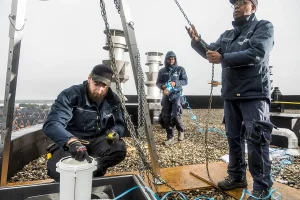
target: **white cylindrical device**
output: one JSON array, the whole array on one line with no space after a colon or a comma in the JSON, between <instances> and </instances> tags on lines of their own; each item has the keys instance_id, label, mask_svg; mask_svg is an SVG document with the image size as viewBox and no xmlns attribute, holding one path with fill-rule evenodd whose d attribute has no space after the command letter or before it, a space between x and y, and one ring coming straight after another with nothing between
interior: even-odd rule
<instances>
[{"instance_id":1,"label":"white cylindrical device","mask_svg":"<svg viewBox=\"0 0 300 200\"><path fill-rule=\"evenodd\" d=\"M60 173L60 188L59 195L61 200L91 200L92 186L92 181L93 173L96 169L96 161L91 157L92 161L90 164L86 161L80 162L76 160L69 156L61 159L56 165L57 166L56 171Z\"/></svg>"}]
</instances>

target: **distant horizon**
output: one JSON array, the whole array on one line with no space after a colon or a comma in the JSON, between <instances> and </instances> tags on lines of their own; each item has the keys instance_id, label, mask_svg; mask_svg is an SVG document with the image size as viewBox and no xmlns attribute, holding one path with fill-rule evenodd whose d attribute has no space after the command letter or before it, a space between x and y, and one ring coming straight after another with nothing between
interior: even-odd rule
<instances>
[{"instance_id":1,"label":"distant horizon","mask_svg":"<svg viewBox=\"0 0 300 200\"><path fill-rule=\"evenodd\" d=\"M14 101L16 102L25 101L30 102L28 101L37 102L42 102L40 101L44 102L47 102L51 101L52 102L56 100L54 99L50 100L52 99L18 99ZM0 100L0 103L4 103L4 100Z\"/></svg>"}]
</instances>

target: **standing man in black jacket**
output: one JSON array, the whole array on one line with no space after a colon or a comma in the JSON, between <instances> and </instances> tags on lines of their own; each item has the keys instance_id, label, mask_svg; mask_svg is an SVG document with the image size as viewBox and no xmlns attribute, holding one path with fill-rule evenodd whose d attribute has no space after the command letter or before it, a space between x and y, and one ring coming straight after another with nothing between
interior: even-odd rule
<instances>
[{"instance_id":1,"label":"standing man in black jacket","mask_svg":"<svg viewBox=\"0 0 300 200\"><path fill-rule=\"evenodd\" d=\"M51 139L54 143L47 151L53 155L47 162L48 175L57 181L60 180L58 171L56 173L56 164L62 157L70 156L79 161L90 160L90 156L95 157L97 164L97 169L93 172L95 177L105 175L107 168L114 166L124 160L126 156L126 147L125 142L121 139L125 130L125 125L123 117L123 113L118 96L114 93L110 87L113 71L105 65L96 65L93 69L88 77L88 79L81 84L72 86L62 91L58 96L51 108L51 110L43 126L44 134Z\"/></svg>"},{"instance_id":2,"label":"standing man in black jacket","mask_svg":"<svg viewBox=\"0 0 300 200\"><path fill-rule=\"evenodd\" d=\"M224 190L230 190L241 187L242 188L247 186L246 175L245 146L245 139L247 140L249 169L254 180L253 189L253 195L260 199L268 196L273 183L271 179L271 163L269 159L269 145L273 126L269 121L270 83L269 56L274 44L274 30L271 22L264 20L257 20L255 14L258 4L258 0L229 0L234 9L233 14L234 21L232 23L234 29L225 31L216 42L209 45L205 43L193 28L186 28L192 40L192 48L203 57L207 59L210 63L221 64L222 68L222 88L221 92L224 99L224 108L226 132L229 145L229 154L228 177L218 183L219 187ZM249 199L255 199L250 196Z\"/></svg>"},{"instance_id":3,"label":"standing man in black jacket","mask_svg":"<svg viewBox=\"0 0 300 200\"><path fill-rule=\"evenodd\" d=\"M182 96L183 86L186 86L188 83L188 78L184 67L178 65L176 54L172 51L168 51L165 57L165 67L160 69L157 77L156 86L163 91L163 95L161 105L162 103L162 118L165 129L167 133L167 139L164 143L164 145L172 145L175 143L174 138L174 124L178 132L178 141L184 140L184 131L185 129L182 123L181 118L182 112L183 110L182 105L183 101Z\"/></svg>"}]
</instances>

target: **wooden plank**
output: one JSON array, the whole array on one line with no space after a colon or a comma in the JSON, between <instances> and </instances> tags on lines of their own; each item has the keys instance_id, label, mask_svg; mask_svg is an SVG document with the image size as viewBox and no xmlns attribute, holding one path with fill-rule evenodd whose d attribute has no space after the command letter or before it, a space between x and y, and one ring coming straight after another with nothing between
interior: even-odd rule
<instances>
[{"instance_id":1,"label":"wooden plank","mask_svg":"<svg viewBox=\"0 0 300 200\"><path fill-rule=\"evenodd\" d=\"M196 189L200 189L198 188L205 189L212 188L212 186L208 184L203 182L196 178L190 175L190 171L205 172L205 165L190 165L186 166L182 166L169 168L162 168L161 171L161 178L174 188L179 191L189 190ZM164 185L158 185L158 192L163 193L170 191L170 190L171 189ZM115 173L107 174L106 176L122 175L129 174L138 174L138 172L123 172L119 173ZM144 176L146 185L149 186L148 181Z\"/></svg>"},{"instance_id":2,"label":"wooden plank","mask_svg":"<svg viewBox=\"0 0 300 200\"><path fill-rule=\"evenodd\" d=\"M112 176L125 175L138 174L138 172L136 171L132 172L120 172L114 173L116 172L112 173L109 173L104 176L108 176L106 177Z\"/></svg>"},{"instance_id":3,"label":"wooden plank","mask_svg":"<svg viewBox=\"0 0 300 200\"><path fill-rule=\"evenodd\" d=\"M16 186L31 185L41 184L46 183L50 183L55 181L52 179L46 179L44 180L39 180L31 181L19 182L7 183L7 185L5 186L9 187Z\"/></svg>"},{"instance_id":4,"label":"wooden plank","mask_svg":"<svg viewBox=\"0 0 300 200\"><path fill-rule=\"evenodd\" d=\"M223 162L217 162L209 165L210 176L215 184L220 181L224 179L227 175L227 164ZM283 199L292 200L300 199L299 198L300 194L300 190L295 189L283 184L282 184L275 181L274 182L273 188L277 188L275 192L278 192L282 195ZM241 189L237 189L229 191L227 191L228 194L237 199L241 199L240 198L242 194L243 190L241 187ZM253 180L251 175L248 170L247 173L247 178L248 186L246 189L251 192L252 190ZM198 172L194 172L194 173L203 178L207 180L209 180L207 174L199 171ZM246 197L248 197L247 194Z\"/></svg>"},{"instance_id":5,"label":"wooden plank","mask_svg":"<svg viewBox=\"0 0 300 200\"><path fill-rule=\"evenodd\" d=\"M168 183L168 184L174 188L179 191L190 190L198 189L200 188L205 189L212 188L212 186L204 182L200 181L197 178L190 175L190 171L203 172L205 171L205 165L190 165L188 166L182 166L169 168L165 168L161 169L161 175L162 179ZM158 191L162 193L164 193L170 191L170 190L167 186L163 185L159 185L158 187Z\"/></svg>"}]
</instances>

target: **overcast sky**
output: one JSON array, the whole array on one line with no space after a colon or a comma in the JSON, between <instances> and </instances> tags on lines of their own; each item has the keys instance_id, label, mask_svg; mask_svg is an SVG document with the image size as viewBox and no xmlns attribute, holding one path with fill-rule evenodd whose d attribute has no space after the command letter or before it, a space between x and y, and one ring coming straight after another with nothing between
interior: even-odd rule
<instances>
[{"instance_id":1,"label":"overcast sky","mask_svg":"<svg viewBox=\"0 0 300 200\"><path fill-rule=\"evenodd\" d=\"M28 0L26 14L27 21L24 30L24 37L22 41L16 99L55 99L60 91L74 84L82 83L87 77L92 67L109 58L107 51L103 50L105 42L104 25L98 0L78 0L71 4L61 3L67 0L52 0L48 1ZM207 83L210 79L211 73L211 65L194 51L190 46L190 39L186 32L184 27L187 23L173 0L127 0L130 7L138 45L141 53L141 62L145 72L149 69L145 66L146 60L145 52L152 51L162 52L164 57L167 51L172 50L177 54L179 64L186 68L189 79L189 85L184 88L184 95L209 95L209 87ZM257 15L258 19L265 19L271 21L275 28L275 45L270 57L270 65L274 65L273 74L274 86L278 86L284 95L300 94L300 90L295 88L300 86L300 59L299 52L300 36L299 20L300 0L259 0ZM232 10L229 0L178 0L181 4L187 15L207 43L216 41L225 30L232 29ZM8 33L9 27L9 21L8 16L11 10L11 0L0 0L0 95L4 100L5 88L5 82L9 43ZM122 29L121 21L112 0L105 0L110 28ZM130 71L130 80L126 82L124 94L135 94L133 77ZM216 80L220 81L221 65L215 65ZM220 95L220 86L214 90L214 95ZM130 61L128 54L126 52L125 60Z\"/></svg>"}]
</instances>

